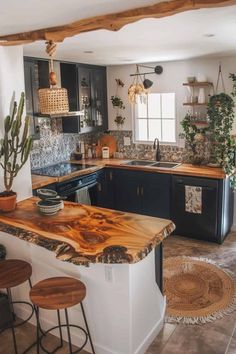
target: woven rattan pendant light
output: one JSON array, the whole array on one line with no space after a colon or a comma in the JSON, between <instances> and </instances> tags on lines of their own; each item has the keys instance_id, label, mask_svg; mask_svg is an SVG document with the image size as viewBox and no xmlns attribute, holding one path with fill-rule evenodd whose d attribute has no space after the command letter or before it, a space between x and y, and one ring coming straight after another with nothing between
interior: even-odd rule
<instances>
[{"instance_id":1,"label":"woven rattan pendant light","mask_svg":"<svg viewBox=\"0 0 236 354\"><path fill-rule=\"evenodd\" d=\"M55 85L57 85L56 75L53 69L53 56L56 50L56 44L52 41L48 41L46 44L46 52L50 57L49 74L49 78L50 88L44 88L38 90L39 100L39 109L41 114L50 115L56 114L65 113L69 112L68 96L67 89L63 88L59 88Z\"/></svg>"}]
</instances>

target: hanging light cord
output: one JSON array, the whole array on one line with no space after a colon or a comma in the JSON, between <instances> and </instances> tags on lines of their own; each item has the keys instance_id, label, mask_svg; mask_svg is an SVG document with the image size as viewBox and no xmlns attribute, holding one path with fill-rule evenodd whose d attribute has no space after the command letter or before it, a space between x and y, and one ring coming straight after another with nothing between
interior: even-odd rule
<instances>
[{"instance_id":1,"label":"hanging light cord","mask_svg":"<svg viewBox=\"0 0 236 354\"><path fill-rule=\"evenodd\" d=\"M216 88L216 94L218 93L219 81L221 80L222 85L224 94L225 92L225 86L223 77L222 73L221 62L219 65L219 69L217 81Z\"/></svg>"},{"instance_id":2,"label":"hanging light cord","mask_svg":"<svg viewBox=\"0 0 236 354\"><path fill-rule=\"evenodd\" d=\"M51 40L50 40L46 42L46 52L49 56L50 57L49 72L49 80L50 86L56 86L57 84L56 75L54 71L53 62L53 56L55 53L57 48L57 44Z\"/></svg>"}]
</instances>

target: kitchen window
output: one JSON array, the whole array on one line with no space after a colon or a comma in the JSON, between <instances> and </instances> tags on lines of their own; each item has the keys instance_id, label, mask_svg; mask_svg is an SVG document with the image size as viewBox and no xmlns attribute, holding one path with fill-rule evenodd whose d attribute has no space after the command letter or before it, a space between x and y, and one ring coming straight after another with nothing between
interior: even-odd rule
<instances>
[{"instance_id":1,"label":"kitchen window","mask_svg":"<svg viewBox=\"0 0 236 354\"><path fill-rule=\"evenodd\" d=\"M169 143L176 143L176 112L175 93L151 93L147 95L147 99L141 101L138 97L135 107L135 140L138 142L153 142L155 138L158 138L160 142Z\"/></svg>"}]
</instances>

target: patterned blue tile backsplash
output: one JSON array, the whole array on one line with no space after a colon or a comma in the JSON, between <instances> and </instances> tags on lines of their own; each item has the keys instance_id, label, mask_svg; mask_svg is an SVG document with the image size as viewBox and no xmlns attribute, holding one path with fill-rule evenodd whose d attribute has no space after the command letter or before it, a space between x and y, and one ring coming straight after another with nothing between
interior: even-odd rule
<instances>
[{"instance_id":1,"label":"patterned blue tile backsplash","mask_svg":"<svg viewBox=\"0 0 236 354\"><path fill-rule=\"evenodd\" d=\"M102 133L74 134L66 134L62 133L62 123L60 119L56 119L40 118L39 122L40 130L40 139L34 141L31 153L31 169L38 168L70 159L73 152L74 152L79 141L83 141L87 144L97 143L98 140ZM118 151L121 157L128 159L154 159L155 153L152 144L134 144L132 138L132 131L115 130L110 132L117 140ZM161 155L161 161L188 162L189 158L189 153L188 149L180 148L178 146L168 145L160 145ZM131 145L127 146L124 146L124 137L130 137L131 141ZM204 145L201 152L207 157Z\"/></svg>"}]
</instances>

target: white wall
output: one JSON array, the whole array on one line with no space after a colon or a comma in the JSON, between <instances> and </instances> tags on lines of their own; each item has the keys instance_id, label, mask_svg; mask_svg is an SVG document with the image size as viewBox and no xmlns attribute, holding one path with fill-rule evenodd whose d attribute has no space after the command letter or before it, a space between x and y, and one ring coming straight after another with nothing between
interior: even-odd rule
<instances>
[{"instance_id":1,"label":"white wall","mask_svg":"<svg viewBox=\"0 0 236 354\"><path fill-rule=\"evenodd\" d=\"M18 102L22 91L24 91L24 78L23 55L23 46L5 47L0 47L0 139L3 135L3 122L5 117L9 112L10 103L12 99L14 92L15 94L15 98ZM14 180L13 189L17 194L17 201L22 200L32 195L31 179L30 170L30 165L29 160L26 164L22 169ZM3 172L0 168L0 191L4 190L3 179Z\"/></svg>"},{"instance_id":2,"label":"white wall","mask_svg":"<svg viewBox=\"0 0 236 354\"><path fill-rule=\"evenodd\" d=\"M185 100L186 89L182 84L187 81L187 77L192 76L197 76L198 73L206 74L207 80L213 82L215 88L218 74L219 60L222 64L222 70L226 89L226 93L230 93L232 89L232 82L228 77L230 72L236 73L236 56L232 57L228 57L212 59L208 59L204 58L181 61L176 61L147 64L151 66L160 65L164 66L162 75L151 75L147 77L154 81L154 84L150 90L150 92L175 92L176 94L177 131L177 138L180 131L180 122L184 117L188 110L188 107L182 105ZM111 103L110 97L116 93L116 84L115 79L119 78L125 83L124 87L119 89L119 93L123 100L126 108L122 113L126 118L124 129L132 130L132 107L128 101L128 89L133 79L133 78L128 75L135 72L135 65L124 65L120 66L111 66L107 68L108 82L108 105L109 127L110 130L117 129L114 121L116 112ZM235 119L234 129L234 133L236 133L236 121ZM145 68L141 68L139 72L144 72ZM222 90L222 86L220 86L220 90Z\"/></svg>"}]
</instances>

